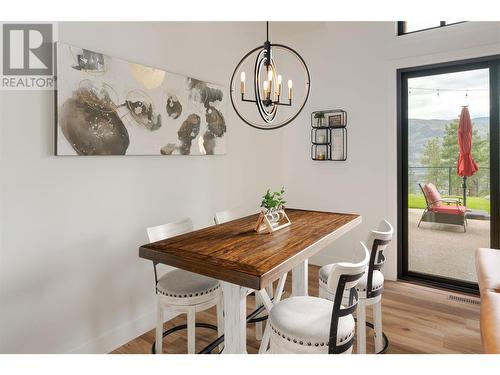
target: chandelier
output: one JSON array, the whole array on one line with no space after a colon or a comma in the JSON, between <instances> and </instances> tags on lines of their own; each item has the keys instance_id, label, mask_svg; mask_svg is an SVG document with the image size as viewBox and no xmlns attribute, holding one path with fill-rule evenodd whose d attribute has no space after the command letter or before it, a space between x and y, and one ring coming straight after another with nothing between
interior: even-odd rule
<instances>
[{"instance_id":1,"label":"chandelier","mask_svg":"<svg viewBox=\"0 0 500 375\"><path fill-rule=\"evenodd\" d=\"M298 116L304 107L310 92L310 76L308 68L302 57L293 49L285 45L270 43L269 38L269 22L266 22L266 42L248 52L239 62L233 72L230 85L231 101L233 107L237 114L244 122L253 127L267 130L280 128L288 124ZM278 68L275 56L277 52L288 57L284 65L294 65L298 68L289 74L303 80L304 85L299 100L294 99L294 89L292 77L288 77L285 91L284 86L284 80ZM252 82L248 91L246 82L247 74L243 69L248 64L253 72ZM246 108L242 108L251 103L255 104L257 108L255 115ZM282 108L288 108L287 113L279 113ZM249 96L253 89L253 99ZM236 81L239 76L239 89ZM251 64L254 58L256 63Z\"/></svg>"}]
</instances>

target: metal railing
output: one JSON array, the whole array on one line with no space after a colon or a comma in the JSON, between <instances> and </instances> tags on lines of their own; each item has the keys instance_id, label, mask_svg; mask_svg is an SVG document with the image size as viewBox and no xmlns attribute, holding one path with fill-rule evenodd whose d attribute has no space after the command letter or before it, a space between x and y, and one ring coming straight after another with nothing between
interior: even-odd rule
<instances>
[{"instance_id":1,"label":"metal railing","mask_svg":"<svg viewBox=\"0 0 500 375\"><path fill-rule=\"evenodd\" d=\"M432 182L441 194L462 196L463 192L462 183L462 178L456 174L456 166L410 166L408 169L408 187L409 193L420 193L419 183ZM478 171L471 177L467 178L467 188L469 196L482 196L490 194L490 190L489 165L481 166Z\"/></svg>"}]
</instances>

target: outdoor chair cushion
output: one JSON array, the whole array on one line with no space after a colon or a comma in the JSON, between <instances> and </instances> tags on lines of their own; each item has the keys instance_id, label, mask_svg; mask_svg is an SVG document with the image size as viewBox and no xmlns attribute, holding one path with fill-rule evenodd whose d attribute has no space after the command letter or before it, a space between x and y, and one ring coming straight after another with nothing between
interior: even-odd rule
<instances>
[{"instance_id":1,"label":"outdoor chair cushion","mask_svg":"<svg viewBox=\"0 0 500 375\"><path fill-rule=\"evenodd\" d=\"M441 196L434 184L430 183L426 183L428 184L423 185L423 189L429 203L432 207L440 206L442 205L441 200Z\"/></svg>"},{"instance_id":2,"label":"outdoor chair cushion","mask_svg":"<svg viewBox=\"0 0 500 375\"><path fill-rule=\"evenodd\" d=\"M431 209L432 212L445 214L456 215L464 215L466 212L466 207L458 205L442 205L438 206L433 206Z\"/></svg>"}]
</instances>

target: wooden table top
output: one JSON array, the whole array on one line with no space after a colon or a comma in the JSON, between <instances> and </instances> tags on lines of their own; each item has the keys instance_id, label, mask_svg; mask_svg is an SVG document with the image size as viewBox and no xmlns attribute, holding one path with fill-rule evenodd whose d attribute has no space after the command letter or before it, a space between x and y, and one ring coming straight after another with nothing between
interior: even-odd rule
<instances>
[{"instance_id":1,"label":"wooden table top","mask_svg":"<svg viewBox=\"0 0 500 375\"><path fill-rule=\"evenodd\" d=\"M272 233L259 234L253 230L259 214L252 215L225 223L198 230L160 241L141 246L139 250L140 257L253 289L259 290L316 253L340 236L361 223L361 216L353 214L334 213L293 209L285 209L292 225Z\"/></svg>"}]
</instances>

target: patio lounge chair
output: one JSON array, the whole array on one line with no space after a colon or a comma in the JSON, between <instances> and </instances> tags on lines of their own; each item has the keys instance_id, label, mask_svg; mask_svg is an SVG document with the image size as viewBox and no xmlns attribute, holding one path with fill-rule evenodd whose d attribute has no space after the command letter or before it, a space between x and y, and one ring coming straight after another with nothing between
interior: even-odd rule
<instances>
[{"instance_id":1,"label":"patio lounge chair","mask_svg":"<svg viewBox=\"0 0 500 375\"><path fill-rule=\"evenodd\" d=\"M457 225L463 226L465 233L466 231L467 221L466 214L467 210L465 206L461 205L461 198L442 198L434 184L428 183L423 185L419 184L426 201L426 207L418 224L419 228L421 222L427 222Z\"/></svg>"}]
</instances>

